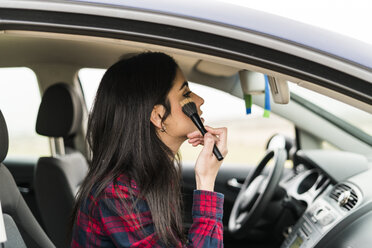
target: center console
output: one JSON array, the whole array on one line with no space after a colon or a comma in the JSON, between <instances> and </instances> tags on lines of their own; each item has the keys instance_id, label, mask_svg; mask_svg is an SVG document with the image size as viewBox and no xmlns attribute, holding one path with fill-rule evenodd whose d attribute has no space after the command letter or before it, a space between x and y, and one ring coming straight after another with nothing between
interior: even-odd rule
<instances>
[{"instance_id":1,"label":"center console","mask_svg":"<svg viewBox=\"0 0 372 248\"><path fill-rule=\"evenodd\" d=\"M314 247L325 234L340 221L349 214L352 209L358 204L358 200L360 200L361 194L357 188L353 185L348 183L343 183L335 185L329 185L313 203L311 203L303 215L293 228L289 235L282 245L281 248L299 248Z\"/></svg>"}]
</instances>

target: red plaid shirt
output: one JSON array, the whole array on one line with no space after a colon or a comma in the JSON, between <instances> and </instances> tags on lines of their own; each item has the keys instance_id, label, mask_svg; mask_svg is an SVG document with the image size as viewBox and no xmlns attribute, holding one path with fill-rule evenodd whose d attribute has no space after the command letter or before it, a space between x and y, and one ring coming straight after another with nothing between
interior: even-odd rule
<instances>
[{"instance_id":1,"label":"red plaid shirt","mask_svg":"<svg viewBox=\"0 0 372 248\"><path fill-rule=\"evenodd\" d=\"M139 192L134 181L128 182L125 176L121 176L118 180L117 193L112 182L98 199L94 200L92 194L80 208L73 230L71 247L78 248L101 247L163 247L154 230L151 213L145 199L139 199L137 207L138 212L130 212L120 203L120 198L127 200L126 203L130 204ZM224 198L223 194L209 191L195 190L193 196L193 208L192 210L193 222L188 234L188 244L183 247L223 247L223 226L222 222L223 212L223 204ZM109 204L116 208L121 214L120 216L107 205L107 199ZM88 209L92 202L94 206L90 216ZM129 197L130 188L134 196ZM181 242L178 247L182 247ZM144 232L140 230L143 228Z\"/></svg>"}]
</instances>

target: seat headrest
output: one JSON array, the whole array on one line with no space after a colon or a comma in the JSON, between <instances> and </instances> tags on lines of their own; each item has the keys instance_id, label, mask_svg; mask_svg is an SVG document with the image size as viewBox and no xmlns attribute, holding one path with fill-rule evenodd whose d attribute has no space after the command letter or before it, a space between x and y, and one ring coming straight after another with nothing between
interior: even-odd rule
<instances>
[{"instance_id":1,"label":"seat headrest","mask_svg":"<svg viewBox=\"0 0 372 248\"><path fill-rule=\"evenodd\" d=\"M8 150L9 139L8 134L7 126L1 110L0 111L0 163L4 160L7 154Z\"/></svg>"},{"instance_id":2,"label":"seat headrest","mask_svg":"<svg viewBox=\"0 0 372 248\"><path fill-rule=\"evenodd\" d=\"M82 105L78 96L73 87L65 83L58 83L49 87L44 94L39 109L36 125L36 131L38 134L50 137L66 137L70 135L75 134L81 125L82 119Z\"/></svg>"}]
</instances>

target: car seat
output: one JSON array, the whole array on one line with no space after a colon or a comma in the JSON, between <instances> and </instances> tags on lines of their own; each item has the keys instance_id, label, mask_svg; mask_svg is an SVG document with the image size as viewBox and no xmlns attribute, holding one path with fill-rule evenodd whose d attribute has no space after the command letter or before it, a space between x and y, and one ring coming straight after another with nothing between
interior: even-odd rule
<instances>
[{"instance_id":1,"label":"car seat","mask_svg":"<svg viewBox=\"0 0 372 248\"><path fill-rule=\"evenodd\" d=\"M28 207L21 194L19 191L14 179L9 171L2 162L5 158L8 151L8 133L6 123L1 111L0 112L0 200L2 207L3 217L5 225L7 240L4 244L4 247L16 247L20 248L27 247L37 247L48 248L55 247L36 220L31 211Z\"/></svg>"},{"instance_id":2,"label":"car seat","mask_svg":"<svg viewBox=\"0 0 372 248\"><path fill-rule=\"evenodd\" d=\"M49 87L43 95L38 114L36 126L36 132L41 135L47 136L52 139L51 144L60 144L53 148L51 157L41 157L37 162L34 181L36 198L47 233L57 247L70 247L69 225L70 217L75 201L75 197L80 185L88 172L88 165L84 156L79 151L70 148L67 153L62 139L75 135L81 126L82 122L82 105L78 95L72 86L65 83L58 83Z\"/></svg>"}]
</instances>

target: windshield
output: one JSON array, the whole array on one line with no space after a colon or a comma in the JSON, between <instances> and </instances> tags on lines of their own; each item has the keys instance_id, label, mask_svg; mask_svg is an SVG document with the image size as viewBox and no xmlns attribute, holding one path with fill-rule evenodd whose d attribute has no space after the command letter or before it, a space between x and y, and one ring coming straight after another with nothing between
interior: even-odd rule
<instances>
[{"instance_id":1,"label":"windshield","mask_svg":"<svg viewBox=\"0 0 372 248\"><path fill-rule=\"evenodd\" d=\"M306 100L306 105L313 110L318 112L325 117L350 133L354 136L372 145L372 115L369 113L334 99L299 86L293 83L289 83L290 93L291 91L291 96L295 101L299 97ZM313 108L317 106L317 109Z\"/></svg>"}]
</instances>

